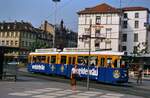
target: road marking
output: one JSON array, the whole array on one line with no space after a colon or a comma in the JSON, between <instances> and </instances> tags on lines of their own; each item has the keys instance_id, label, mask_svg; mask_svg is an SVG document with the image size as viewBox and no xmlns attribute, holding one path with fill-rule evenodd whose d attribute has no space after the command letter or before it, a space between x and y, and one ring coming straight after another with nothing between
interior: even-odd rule
<instances>
[{"instance_id":1,"label":"road marking","mask_svg":"<svg viewBox=\"0 0 150 98\"><path fill-rule=\"evenodd\" d=\"M19 96L29 96L33 94L20 93L10 93L7 95Z\"/></svg>"},{"instance_id":2,"label":"road marking","mask_svg":"<svg viewBox=\"0 0 150 98\"><path fill-rule=\"evenodd\" d=\"M27 91L18 92L10 93L7 95L16 96L24 96L28 97L41 98L58 98L56 97L60 98L58 97L67 98L65 97L70 98L91 98L89 97L98 98L120 98L125 96L124 94L114 93L107 93L96 91L83 91L81 90L73 91L69 89L65 89L51 88L45 88L41 89L35 89Z\"/></svg>"}]
</instances>

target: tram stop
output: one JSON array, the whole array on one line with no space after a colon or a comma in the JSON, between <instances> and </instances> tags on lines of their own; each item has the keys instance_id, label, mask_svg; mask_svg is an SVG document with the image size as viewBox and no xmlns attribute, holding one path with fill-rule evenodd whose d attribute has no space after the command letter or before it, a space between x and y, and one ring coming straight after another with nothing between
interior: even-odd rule
<instances>
[{"instance_id":1,"label":"tram stop","mask_svg":"<svg viewBox=\"0 0 150 98\"><path fill-rule=\"evenodd\" d=\"M0 48L0 80L12 80L16 81L17 79L17 70L18 72L17 67L18 63L13 61L12 62L8 62L4 63L4 48Z\"/></svg>"}]
</instances>

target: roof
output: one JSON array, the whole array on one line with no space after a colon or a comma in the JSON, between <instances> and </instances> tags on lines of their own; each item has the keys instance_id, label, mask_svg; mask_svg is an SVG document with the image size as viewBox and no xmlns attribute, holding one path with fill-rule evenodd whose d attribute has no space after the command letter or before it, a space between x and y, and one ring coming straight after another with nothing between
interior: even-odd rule
<instances>
[{"instance_id":1,"label":"roof","mask_svg":"<svg viewBox=\"0 0 150 98\"><path fill-rule=\"evenodd\" d=\"M144 7L125 7L121 9L124 11L141 11L145 10L149 11L149 9Z\"/></svg>"},{"instance_id":2,"label":"roof","mask_svg":"<svg viewBox=\"0 0 150 98\"><path fill-rule=\"evenodd\" d=\"M18 21L12 22L7 22L3 21L5 22L0 22L0 31L28 31L33 32L34 30L34 28L30 23L21 21L22 22L16 22ZM3 27L3 28L2 29L2 27Z\"/></svg>"},{"instance_id":3,"label":"roof","mask_svg":"<svg viewBox=\"0 0 150 98\"><path fill-rule=\"evenodd\" d=\"M85 14L98 13L111 13L109 12L114 13L119 13L119 10L105 3L103 3L94 7L89 8L85 8L84 10L78 12L78 14Z\"/></svg>"},{"instance_id":4,"label":"roof","mask_svg":"<svg viewBox=\"0 0 150 98\"><path fill-rule=\"evenodd\" d=\"M121 10L119 9L121 8L116 8L109 5L105 3L103 3L94 7L86 8L85 9L78 12L76 13L81 14L90 14L105 13L120 13ZM150 12L148 8L142 7L125 7L121 9L123 10L124 11L139 11L148 10L146 11Z\"/></svg>"}]
</instances>

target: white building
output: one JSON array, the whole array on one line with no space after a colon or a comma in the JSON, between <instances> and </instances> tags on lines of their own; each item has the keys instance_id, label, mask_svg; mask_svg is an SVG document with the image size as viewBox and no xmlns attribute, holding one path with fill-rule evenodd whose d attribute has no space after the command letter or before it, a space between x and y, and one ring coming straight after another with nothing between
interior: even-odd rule
<instances>
[{"instance_id":1,"label":"white building","mask_svg":"<svg viewBox=\"0 0 150 98\"><path fill-rule=\"evenodd\" d=\"M148 32L145 26L143 25L146 23L148 23L149 15L149 11L147 8L141 7L130 7L122 8L121 10L113 7L107 4L103 3L94 7L84 9L84 10L78 12L78 17L79 15L78 22L78 48L84 48L88 49L89 47L89 40L87 36L84 35L90 35L90 31L91 33L91 49L92 51L99 50L104 50L123 51L128 52L128 54L132 53L136 46L141 42L140 49L143 49L142 42L144 46L144 44L149 42L148 33Z\"/></svg>"},{"instance_id":2,"label":"white building","mask_svg":"<svg viewBox=\"0 0 150 98\"><path fill-rule=\"evenodd\" d=\"M130 54L134 52L134 50L139 52L143 49L146 48L147 44L149 44L150 36L148 34L148 30L147 26L149 26L146 24L149 24L149 10L147 8L141 7L125 7L127 8L123 8L122 23L122 27L121 31L122 39L121 45L122 47L122 51L125 51L129 53L127 54ZM137 47L138 46L140 47Z\"/></svg>"}]
</instances>

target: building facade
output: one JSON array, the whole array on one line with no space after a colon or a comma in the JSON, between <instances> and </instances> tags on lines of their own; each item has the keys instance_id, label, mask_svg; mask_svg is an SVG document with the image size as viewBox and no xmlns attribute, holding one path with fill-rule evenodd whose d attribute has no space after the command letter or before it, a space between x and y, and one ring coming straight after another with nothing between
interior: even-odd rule
<instances>
[{"instance_id":1,"label":"building facade","mask_svg":"<svg viewBox=\"0 0 150 98\"><path fill-rule=\"evenodd\" d=\"M147 8L141 7L127 7L120 9L113 7L107 4L103 3L94 7L84 9L84 10L78 12L78 48L89 48L89 37L84 36L87 35L89 35L91 31L90 39L91 37L91 49L92 51L99 50L107 50L120 51L124 51L128 53L128 54L132 54L133 52L134 51L138 49L141 50L145 47L141 45L147 44L145 45L147 45L150 38L148 38L148 31L146 26L144 26L149 24L149 11Z\"/></svg>"},{"instance_id":2,"label":"building facade","mask_svg":"<svg viewBox=\"0 0 150 98\"><path fill-rule=\"evenodd\" d=\"M14 22L1 22L0 25L0 46L4 46L9 47L9 48L6 54L4 55L7 56L13 56L11 57L15 56L16 57L27 56L27 55L29 52L31 47L39 40L40 43L42 41L40 40L45 41L41 43L44 43L50 47L52 46L52 42L50 43L51 39L52 41L52 37L53 36L49 35L43 31L40 31L33 27L30 23L21 21L22 22L18 22L16 21Z\"/></svg>"},{"instance_id":3,"label":"building facade","mask_svg":"<svg viewBox=\"0 0 150 98\"><path fill-rule=\"evenodd\" d=\"M146 48L150 47L148 44L149 44L150 37L147 35L149 35L148 31L149 19L149 10L147 8L141 7L124 7L126 8L122 8L122 12L123 11L121 22L122 22L121 37L122 35L121 42L122 40L120 47L121 45L121 50L127 52L129 54L133 54L137 52L141 52Z\"/></svg>"},{"instance_id":4,"label":"building facade","mask_svg":"<svg viewBox=\"0 0 150 98\"><path fill-rule=\"evenodd\" d=\"M64 23L62 19L60 23L61 24L55 25L55 29L54 30L54 25L51 24L46 21L44 21L44 23L40 26L40 30L41 29L52 34L53 36L54 34L55 33L54 43L54 47L60 49L62 49L68 47L77 47L77 37L78 37L76 32L74 32L71 30L67 29L64 25Z\"/></svg>"}]
</instances>

